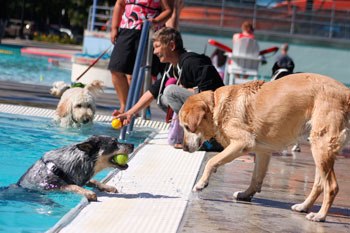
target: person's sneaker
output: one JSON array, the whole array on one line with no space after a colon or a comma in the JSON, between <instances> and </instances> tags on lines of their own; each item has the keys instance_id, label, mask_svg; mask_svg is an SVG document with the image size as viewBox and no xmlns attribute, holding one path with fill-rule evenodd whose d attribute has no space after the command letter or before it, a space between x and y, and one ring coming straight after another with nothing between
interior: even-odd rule
<instances>
[{"instance_id":1,"label":"person's sneaker","mask_svg":"<svg viewBox=\"0 0 350 233\"><path fill-rule=\"evenodd\" d=\"M199 149L200 151L215 152L220 152L224 150L224 148L217 142L215 138L213 138L209 140L204 142L203 144Z\"/></svg>"}]
</instances>

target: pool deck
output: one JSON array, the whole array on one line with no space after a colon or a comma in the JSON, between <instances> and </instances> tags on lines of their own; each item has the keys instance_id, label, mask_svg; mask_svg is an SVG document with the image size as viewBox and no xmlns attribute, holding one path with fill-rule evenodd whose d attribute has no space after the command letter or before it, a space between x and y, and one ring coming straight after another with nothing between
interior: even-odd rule
<instances>
[{"instance_id":1,"label":"pool deck","mask_svg":"<svg viewBox=\"0 0 350 233\"><path fill-rule=\"evenodd\" d=\"M219 168L216 173L212 175L209 186L201 192L193 193L191 189L198 178L201 174L207 160L216 153L196 152L192 154L173 148L166 143L167 131L162 129L135 152L129 164L129 169L115 174L108 180L108 184L115 185L121 193L115 194L98 193L98 202L88 203L72 221L65 221L51 232L148 232L176 233L250 232L289 232L293 233L306 232L315 233L322 232L350 232L350 181L349 177L350 157L350 146L346 147L342 154L338 156L335 168L340 190L329 213L325 223L316 223L305 220L305 213L294 212L289 209L293 204L302 202L309 193L313 183L315 169L309 146L306 142L302 143L301 153L276 154L272 157L269 169L263 185L262 192L255 195L251 202L240 202L233 199L232 195L235 191L244 190L249 184L255 159L250 155L242 156L234 161ZM0 81L0 109L20 107L17 113L30 107L48 109L48 117L52 113L59 101L48 93L50 87L45 86L21 84L4 81ZM106 116L105 121L110 120L110 113L118 105L114 91L108 90L97 99L97 115ZM164 115L153 102L151 109L153 121L163 121ZM323 197L319 197L312 211L318 211Z\"/></svg>"}]
</instances>

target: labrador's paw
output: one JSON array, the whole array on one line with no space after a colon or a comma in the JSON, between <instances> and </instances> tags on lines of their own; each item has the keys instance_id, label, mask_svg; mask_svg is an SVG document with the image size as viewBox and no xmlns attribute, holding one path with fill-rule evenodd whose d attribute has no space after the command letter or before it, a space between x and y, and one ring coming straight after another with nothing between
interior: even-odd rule
<instances>
[{"instance_id":1,"label":"labrador's paw","mask_svg":"<svg viewBox=\"0 0 350 233\"><path fill-rule=\"evenodd\" d=\"M292 210L298 212L308 212L308 208L304 205L302 203L300 204L296 204L291 207Z\"/></svg>"},{"instance_id":2,"label":"labrador's paw","mask_svg":"<svg viewBox=\"0 0 350 233\"><path fill-rule=\"evenodd\" d=\"M203 182L200 181L194 186L193 191L193 192L197 192L202 190L208 186L208 182Z\"/></svg>"},{"instance_id":3,"label":"labrador's paw","mask_svg":"<svg viewBox=\"0 0 350 233\"><path fill-rule=\"evenodd\" d=\"M324 222L326 218L325 214L324 216L323 214L310 212L310 213L306 215L306 218L311 221L318 222Z\"/></svg>"},{"instance_id":4,"label":"labrador's paw","mask_svg":"<svg viewBox=\"0 0 350 233\"><path fill-rule=\"evenodd\" d=\"M239 192L235 192L233 195L233 196L236 200L243 201L248 201L250 202L253 196L252 195L248 195L244 192L238 191Z\"/></svg>"}]
</instances>

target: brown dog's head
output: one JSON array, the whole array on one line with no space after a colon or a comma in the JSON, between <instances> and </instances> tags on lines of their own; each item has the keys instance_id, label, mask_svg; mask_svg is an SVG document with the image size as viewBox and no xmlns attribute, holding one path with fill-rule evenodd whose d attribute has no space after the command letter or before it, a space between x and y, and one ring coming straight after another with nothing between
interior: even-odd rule
<instances>
[{"instance_id":1,"label":"brown dog's head","mask_svg":"<svg viewBox=\"0 0 350 233\"><path fill-rule=\"evenodd\" d=\"M179 112L179 116L180 124L184 129L184 133L183 150L193 152L199 149L203 142L215 136L215 129L213 121L214 92L210 91L206 91L189 97L184 104Z\"/></svg>"}]
</instances>

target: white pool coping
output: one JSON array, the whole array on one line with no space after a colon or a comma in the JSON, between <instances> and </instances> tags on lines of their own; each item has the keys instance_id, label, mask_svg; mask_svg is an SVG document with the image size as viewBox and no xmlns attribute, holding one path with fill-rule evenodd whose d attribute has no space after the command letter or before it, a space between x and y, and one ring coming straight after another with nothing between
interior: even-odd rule
<instances>
[{"instance_id":1,"label":"white pool coping","mask_svg":"<svg viewBox=\"0 0 350 233\"><path fill-rule=\"evenodd\" d=\"M116 194L98 192L98 201L89 203L83 199L79 205L73 209L52 228L47 232L69 232L100 233L123 232L134 233L143 232L176 233L189 200L192 188L196 180L205 152L196 152L191 154L175 148L167 144L167 132L168 124L160 122L148 122L135 120L135 126L158 128L159 131L146 141L143 145L136 149L126 171L116 172L109 178L107 184L116 186L120 192ZM0 112L45 117L52 117L55 110L0 104ZM96 120L103 121L111 121L111 116L102 116Z\"/></svg>"},{"instance_id":2,"label":"white pool coping","mask_svg":"<svg viewBox=\"0 0 350 233\"><path fill-rule=\"evenodd\" d=\"M55 114L55 110L51 109L24 106L7 104L0 104L0 112L5 113L22 115L29 116L44 117L49 118L53 118ZM135 119L134 126L137 127L149 127L155 129L162 130L166 130L169 128L169 124L163 122L148 120L144 120L140 117ZM109 115L102 115L96 114L94 120L94 121L99 122L103 122L108 123L112 121L113 117Z\"/></svg>"}]
</instances>

